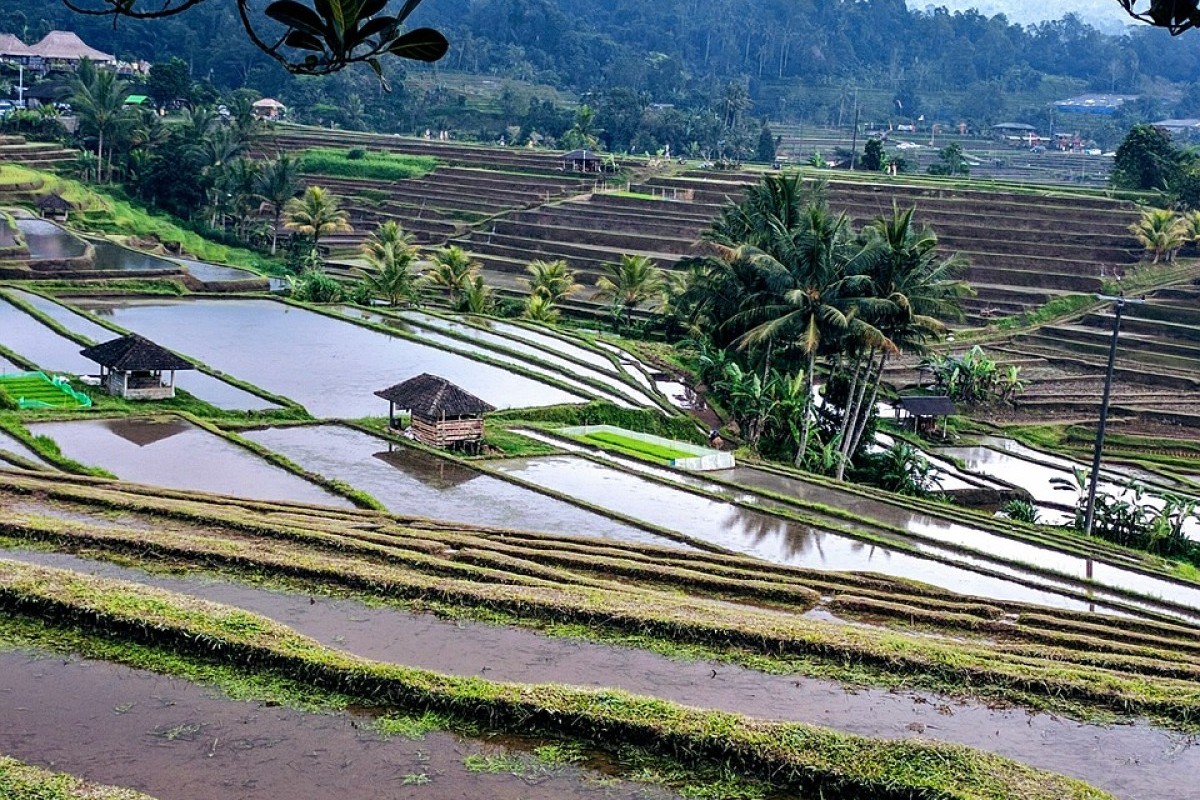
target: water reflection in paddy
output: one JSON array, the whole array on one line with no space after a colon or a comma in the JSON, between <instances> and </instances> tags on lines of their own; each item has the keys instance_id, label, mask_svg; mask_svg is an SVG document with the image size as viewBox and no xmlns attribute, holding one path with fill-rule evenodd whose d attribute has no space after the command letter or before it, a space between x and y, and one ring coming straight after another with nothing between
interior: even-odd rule
<instances>
[{"instance_id":1,"label":"water reflection in paddy","mask_svg":"<svg viewBox=\"0 0 1200 800\"><path fill-rule=\"evenodd\" d=\"M83 257L87 251L87 243L81 238L71 234L52 222L40 219L17 219L17 225L25 239L32 260L58 260Z\"/></svg>"},{"instance_id":2,"label":"water reflection in paddy","mask_svg":"<svg viewBox=\"0 0 1200 800\"><path fill-rule=\"evenodd\" d=\"M463 323L416 312L406 312L401 316L418 324L436 329L454 332L489 346L502 347L544 362L565 371L567 375L579 375L601 383L624 398L640 405L654 405L653 401L644 393L632 387L613 375L611 362L603 369L585 368L555 353L572 354L580 349L567 346L566 342L560 341L544 346L536 346L483 330Z\"/></svg>"},{"instance_id":3,"label":"water reflection in paddy","mask_svg":"<svg viewBox=\"0 0 1200 800\"><path fill-rule=\"evenodd\" d=\"M64 455L82 463L101 467L125 480L177 489L223 494L254 499L294 501L350 508L349 501L263 460L243 448L182 420L163 421L120 419L34 424L27 426L35 434L48 436L57 442Z\"/></svg>"},{"instance_id":4,"label":"water reflection in paddy","mask_svg":"<svg viewBox=\"0 0 1200 800\"><path fill-rule=\"evenodd\" d=\"M0 342L49 371L73 374L97 374L98 365L80 355L81 345L60 335L7 302L0 301ZM177 387L219 408L233 410L261 410L277 408L276 404L198 370L177 371L175 382ZM118 334L51 300L35 294L8 288L9 293L27 303L68 330L98 343L117 338Z\"/></svg>"},{"instance_id":5,"label":"water reflection in paddy","mask_svg":"<svg viewBox=\"0 0 1200 800\"><path fill-rule=\"evenodd\" d=\"M328 425L263 429L242 434L308 469L347 483L372 495L394 513L418 515L473 524L525 529L564 534L592 536L676 546L674 542L495 477L409 447L391 446L382 439L342 426Z\"/></svg>"},{"instance_id":6,"label":"water reflection in paddy","mask_svg":"<svg viewBox=\"0 0 1200 800\"><path fill-rule=\"evenodd\" d=\"M1089 606L1083 602L869 543L670 487L574 456L550 456L498 462L495 469L596 505L733 550L779 563L839 571L871 571L925 582L963 593L1084 610Z\"/></svg>"},{"instance_id":7,"label":"water reflection in paddy","mask_svg":"<svg viewBox=\"0 0 1200 800\"><path fill-rule=\"evenodd\" d=\"M223 372L246 379L274 393L293 398L318 416L353 418L384 415L388 407L373 392L424 372L440 375L498 407L539 406L577 402L581 399L548 385L469 359L272 300L198 300L106 301L81 301L80 306L106 315L122 328L133 330L169 348L186 353Z\"/></svg>"}]
</instances>

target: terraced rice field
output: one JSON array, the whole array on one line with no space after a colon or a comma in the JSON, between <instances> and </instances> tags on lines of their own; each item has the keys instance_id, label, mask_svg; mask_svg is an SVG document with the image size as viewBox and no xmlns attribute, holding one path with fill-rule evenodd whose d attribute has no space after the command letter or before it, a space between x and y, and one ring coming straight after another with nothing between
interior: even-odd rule
<instances>
[{"instance_id":1,"label":"terraced rice field","mask_svg":"<svg viewBox=\"0 0 1200 800\"><path fill-rule=\"evenodd\" d=\"M69 649L153 672L197 674L192 666L236 651L319 692L336 685L356 703L358 681L369 680L377 715L437 713L433 727L486 718L487 730L578 741L620 767L633 758L594 726L626 728L652 757L681 760L693 778L719 758L732 776L764 780L777 792L838 787L839 797L881 797L880 768L897 758L909 765L897 798L923 785L957 797L1103 797L1073 783L953 746L958 740L1081 776L1131 798L1153 785L1159 797L1186 797L1187 779L1128 766L1133 753L1157 765L1164 728L1068 724L936 694L968 676L974 696L1017 700L1084 718L1100 711L1151 715L1169 729L1191 716L1194 629L1183 625L1101 617L970 598L879 577L801 570L733 556L496 530L484 533L419 518L213 498L77 478L55 481L0 472L5 551L0 551L0 604L8 610L0 642L45 650ZM210 707L169 720L135 716L132 720L204 745L219 760L223 711ZM728 750L682 748L696 714L721 714ZM913 695L839 695L820 665L853 670L865 687L905 684ZM295 712L281 711L264 718L279 755L304 748ZM889 744L841 734L832 759L827 734L807 722L843 723L872 732L933 737ZM96 696L139 715L142 678L130 677L123 700L102 688L109 672L91 670ZM736 749L742 730L796 732L787 749ZM684 665L614 644L650 646L659 636L695 648ZM166 576L161 568L190 564L224 570L216 581ZM544 675L556 685L504 701L505 679L540 680ZM571 688L573 670L627 690ZM488 608L489 624L442 623L427 610L450 619ZM114 737L96 733L95 743L72 760L85 766ZM524 629L589 635L589 645L528 634ZM462 694L495 686L490 712ZM271 592L244 582L255 574L284 582ZM786 679L758 671L765 657L790 674ZM739 712L676 712L672 702ZM320 727L336 744L341 715ZM955 783L964 759L973 759L968 784ZM784 722L751 724L744 708ZM455 769L426 773L444 789ZM20 661L7 657L6 673L26 678ZM209 679L228 687L233 678L208 668ZM56 686L70 687L69 671L54 670ZM659 725L638 728L652 705ZM42 628L24 625L27 613L40 616ZM170 662L155 654L168 645L176 654ZM167 690L190 698L185 683ZM124 567L102 563L120 553ZM489 627L502 619L518 627ZM329 591L345 600L320 600Z\"/></svg>"}]
</instances>

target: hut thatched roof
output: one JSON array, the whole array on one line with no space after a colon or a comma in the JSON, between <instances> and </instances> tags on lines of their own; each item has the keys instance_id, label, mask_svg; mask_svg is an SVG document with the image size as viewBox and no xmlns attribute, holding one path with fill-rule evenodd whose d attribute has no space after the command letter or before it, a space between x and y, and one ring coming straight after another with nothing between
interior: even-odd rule
<instances>
[{"instance_id":1,"label":"hut thatched roof","mask_svg":"<svg viewBox=\"0 0 1200 800\"><path fill-rule=\"evenodd\" d=\"M32 54L50 60L73 61L79 61L86 58L96 62L115 62L115 57L91 47L84 42L74 32L66 31L51 31L41 40L30 47Z\"/></svg>"},{"instance_id":2,"label":"hut thatched roof","mask_svg":"<svg viewBox=\"0 0 1200 800\"><path fill-rule=\"evenodd\" d=\"M35 54L32 49L16 36L12 34L0 34L0 57L27 57Z\"/></svg>"},{"instance_id":3,"label":"hut thatched roof","mask_svg":"<svg viewBox=\"0 0 1200 800\"><path fill-rule=\"evenodd\" d=\"M185 370L195 369L194 365L166 349L136 334L131 334L84 349L80 351L83 356L109 369L126 372L136 371Z\"/></svg>"},{"instance_id":4,"label":"hut thatched roof","mask_svg":"<svg viewBox=\"0 0 1200 800\"><path fill-rule=\"evenodd\" d=\"M35 205L39 210L56 212L61 211L70 211L74 210L74 206L60 195L54 192L50 192L39 197Z\"/></svg>"},{"instance_id":5,"label":"hut thatched roof","mask_svg":"<svg viewBox=\"0 0 1200 800\"><path fill-rule=\"evenodd\" d=\"M906 411L914 416L921 417L933 417L950 416L956 413L955 405L948 396L905 396L899 398L900 405Z\"/></svg>"},{"instance_id":6,"label":"hut thatched roof","mask_svg":"<svg viewBox=\"0 0 1200 800\"><path fill-rule=\"evenodd\" d=\"M264 98L252 103L252 108L263 109L281 109L285 108L283 103L273 98Z\"/></svg>"},{"instance_id":7,"label":"hut thatched roof","mask_svg":"<svg viewBox=\"0 0 1200 800\"><path fill-rule=\"evenodd\" d=\"M375 392L376 395L392 403L399 409L406 409L419 416L427 417L480 415L496 408L439 376L424 373L389 388Z\"/></svg>"},{"instance_id":8,"label":"hut thatched roof","mask_svg":"<svg viewBox=\"0 0 1200 800\"><path fill-rule=\"evenodd\" d=\"M587 162L598 162L603 159L594 152L587 149L577 149L566 153L562 156L562 160L576 162L582 161Z\"/></svg>"}]
</instances>

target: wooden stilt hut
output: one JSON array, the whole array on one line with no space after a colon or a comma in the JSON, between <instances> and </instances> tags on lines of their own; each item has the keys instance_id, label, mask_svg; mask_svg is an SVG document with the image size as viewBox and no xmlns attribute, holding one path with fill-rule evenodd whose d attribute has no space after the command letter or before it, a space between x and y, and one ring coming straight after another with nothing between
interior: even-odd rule
<instances>
[{"instance_id":1,"label":"wooden stilt hut","mask_svg":"<svg viewBox=\"0 0 1200 800\"><path fill-rule=\"evenodd\" d=\"M153 400L170 399L175 396L175 371L195 369L194 365L166 349L136 334L129 335L81 350L81 355L101 365L100 378L109 394L132 400Z\"/></svg>"},{"instance_id":2,"label":"wooden stilt hut","mask_svg":"<svg viewBox=\"0 0 1200 800\"><path fill-rule=\"evenodd\" d=\"M438 376L424 373L399 384L374 393L389 402L389 420L392 427L397 427L396 412L407 410L411 415L412 432L417 440L429 445L444 448L477 448L483 437L483 413L494 410L493 406Z\"/></svg>"},{"instance_id":3,"label":"wooden stilt hut","mask_svg":"<svg viewBox=\"0 0 1200 800\"><path fill-rule=\"evenodd\" d=\"M899 398L898 411L906 412L911 420L914 432L924 436L936 434L938 420L942 422L942 437L946 435L948 417L956 414L956 408L952 400L946 396L904 396Z\"/></svg>"}]
</instances>

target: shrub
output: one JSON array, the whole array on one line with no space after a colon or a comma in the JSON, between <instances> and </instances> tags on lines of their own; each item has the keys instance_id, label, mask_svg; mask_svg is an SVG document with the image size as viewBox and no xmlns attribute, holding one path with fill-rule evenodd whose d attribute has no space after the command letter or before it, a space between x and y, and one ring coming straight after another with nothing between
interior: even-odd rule
<instances>
[{"instance_id":1,"label":"shrub","mask_svg":"<svg viewBox=\"0 0 1200 800\"><path fill-rule=\"evenodd\" d=\"M346 156L348 160L361 160L366 158L367 152L364 148L359 148L350 148L347 152Z\"/></svg>"},{"instance_id":2,"label":"shrub","mask_svg":"<svg viewBox=\"0 0 1200 800\"><path fill-rule=\"evenodd\" d=\"M1039 519L1039 513L1037 509L1033 504L1025 500L1015 499L1007 502L1000 509L1004 515L1013 520L1030 524L1037 524Z\"/></svg>"}]
</instances>

